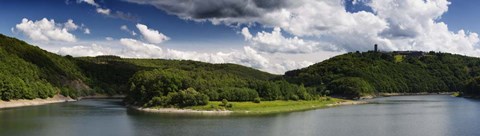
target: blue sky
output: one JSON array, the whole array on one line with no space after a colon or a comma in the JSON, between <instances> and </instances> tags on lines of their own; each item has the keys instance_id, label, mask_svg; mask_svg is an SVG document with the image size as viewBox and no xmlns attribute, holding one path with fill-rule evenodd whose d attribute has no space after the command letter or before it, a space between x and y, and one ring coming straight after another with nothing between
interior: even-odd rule
<instances>
[{"instance_id":1,"label":"blue sky","mask_svg":"<svg viewBox=\"0 0 480 136\"><path fill-rule=\"evenodd\" d=\"M14 0L0 0L0 33L21 39L52 52L63 55L90 56L112 54L124 57L136 57L178 59L189 59L217 63L235 63L274 73L282 73L287 70L304 67L342 53L356 50L365 51L371 49L371 45L378 43L381 50L406 50L441 51L476 56L478 48L478 37L480 17L479 1L471 0L407 0L403 1L387 0L348 0L344 1L334 0L317 1L305 0L252 1L248 0L196 0L180 2L173 0ZM53 30L36 30L43 18L55 21ZM67 28L64 24L69 20L79 27L57 35L51 34ZM36 24L32 27L19 27L23 18ZM30 36L36 32L48 37L48 40L39 40ZM61 39L66 35L72 35L74 40ZM98 9L109 10L107 14L98 13ZM130 32L120 29L125 24ZM140 30L139 26L146 26L146 30ZM90 30L89 34L84 33L86 29ZM131 30L137 34L132 35ZM157 39L156 43L151 38Z\"/></svg>"},{"instance_id":2,"label":"blue sky","mask_svg":"<svg viewBox=\"0 0 480 136\"><path fill-rule=\"evenodd\" d=\"M480 32L480 25L478 25L480 21L480 9L477 7L480 5L480 1L476 0L451 0L452 4L449 7L449 11L443 15L441 19L440 20L445 22L449 25L452 30L458 30L462 29L469 30L475 32Z\"/></svg>"},{"instance_id":3,"label":"blue sky","mask_svg":"<svg viewBox=\"0 0 480 136\"><path fill-rule=\"evenodd\" d=\"M122 1L99 1L98 3L113 10L121 11L126 13L130 13L139 20L127 20L109 17L97 13L94 7L86 3L78 3L74 0L70 0L68 3L64 0L2 0L0 7L0 13L15 13L13 14L0 14L0 18L5 20L0 22L0 33L24 39L21 35L16 35L9 30L20 22L23 18L27 18L31 20L39 20L43 18L52 19L58 22L64 22L69 19L73 19L75 23L84 24L93 32L87 35L76 32L79 39L86 40L102 40L106 37L120 38L123 37L131 37L131 35L118 29L123 25L127 25L130 29L135 28L135 24L140 23L147 25L152 28L158 30L172 38L173 43L179 43L184 48L189 48L187 43L201 43L215 46L215 44L234 43L238 46L243 41L242 36L236 33L237 29L223 25L215 25L205 22L205 23L182 20L175 16L166 14L165 12L148 5L144 5L134 4Z\"/></svg>"},{"instance_id":4,"label":"blue sky","mask_svg":"<svg viewBox=\"0 0 480 136\"><path fill-rule=\"evenodd\" d=\"M177 42L186 43L190 41L212 43L229 43L233 42L239 44L243 41L243 37L237 33L239 29L235 27L231 27L224 25L214 25L208 22L198 22L183 20L173 15L169 15L164 11L158 9L150 5L144 5L134 4L119 0L105 0L97 2L105 7L126 12L138 17L138 21L131 21L107 17L100 14L96 13L95 8L85 3L78 3L74 0L70 0L68 3L64 0L2 0L0 4L0 18L3 18L0 22L0 33L16 37L20 37L12 33L10 29L21 21L22 18L28 18L32 20L38 20L44 18L52 19L63 22L71 18L76 22L83 23L93 30L92 35L77 35L83 39L98 40L108 36L117 38L129 36L129 33L121 32L118 28L122 25L126 25L133 29L136 23L146 24L169 35L174 38ZM475 32L480 32L480 25L477 24L480 22L480 8L478 8L480 1L470 0L449 0L453 3L449 7L449 11L444 14L440 20L446 22L452 30L458 30L463 29ZM346 10L353 12L364 10L370 11L370 8L363 6L353 6L348 2ZM260 31L263 27L256 27L255 30Z\"/></svg>"}]
</instances>

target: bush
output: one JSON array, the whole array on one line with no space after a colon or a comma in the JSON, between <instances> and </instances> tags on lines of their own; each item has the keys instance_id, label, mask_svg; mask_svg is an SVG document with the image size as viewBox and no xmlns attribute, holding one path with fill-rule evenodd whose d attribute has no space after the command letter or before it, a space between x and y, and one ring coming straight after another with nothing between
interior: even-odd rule
<instances>
[{"instance_id":1,"label":"bush","mask_svg":"<svg viewBox=\"0 0 480 136\"><path fill-rule=\"evenodd\" d=\"M255 98L253 102L256 103L260 103L261 102L261 98L257 97L258 98Z\"/></svg>"},{"instance_id":2,"label":"bush","mask_svg":"<svg viewBox=\"0 0 480 136\"><path fill-rule=\"evenodd\" d=\"M215 100L219 100L219 93L215 90L206 90L202 91L202 93L207 95L209 98L209 100L213 100L211 101Z\"/></svg>"},{"instance_id":3,"label":"bush","mask_svg":"<svg viewBox=\"0 0 480 136\"><path fill-rule=\"evenodd\" d=\"M78 96L78 91L75 90L71 88L67 87L62 87L64 88L61 88L60 94L62 94L64 96L68 97L68 96L74 99L76 99Z\"/></svg>"},{"instance_id":4,"label":"bush","mask_svg":"<svg viewBox=\"0 0 480 136\"><path fill-rule=\"evenodd\" d=\"M146 106L152 107L153 106L164 106L162 107L168 106L171 101L171 97L167 96L162 96L158 97L154 97L150 100Z\"/></svg>"},{"instance_id":5,"label":"bush","mask_svg":"<svg viewBox=\"0 0 480 136\"><path fill-rule=\"evenodd\" d=\"M480 77L476 77L472 79L465 81L467 82L463 90L464 90L464 93L468 95L479 95L480 93Z\"/></svg>"},{"instance_id":6,"label":"bush","mask_svg":"<svg viewBox=\"0 0 480 136\"><path fill-rule=\"evenodd\" d=\"M290 100L298 101L299 99L300 98L296 95L291 95Z\"/></svg>"},{"instance_id":7,"label":"bush","mask_svg":"<svg viewBox=\"0 0 480 136\"><path fill-rule=\"evenodd\" d=\"M162 107L171 106L185 107L189 106L204 105L208 104L209 99L207 95L200 93L196 91L192 88L188 88L188 89L177 92L171 92L166 96L154 97L148 102L146 106L164 106Z\"/></svg>"},{"instance_id":8,"label":"bush","mask_svg":"<svg viewBox=\"0 0 480 136\"><path fill-rule=\"evenodd\" d=\"M228 100L227 99L223 99L221 104L219 105L222 106L226 106L228 104Z\"/></svg>"},{"instance_id":9,"label":"bush","mask_svg":"<svg viewBox=\"0 0 480 136\"><path fill-rule=\"evenodd\" d=\"M342 77L344 78L340 78L333 81L329 84L328 88L334 92L338 95L347 96L345 97L355 98L360 97L366 95L373 94L374 92L374 88L366 81L361 78L357 77Z\"/></svg>"}]
</instances>

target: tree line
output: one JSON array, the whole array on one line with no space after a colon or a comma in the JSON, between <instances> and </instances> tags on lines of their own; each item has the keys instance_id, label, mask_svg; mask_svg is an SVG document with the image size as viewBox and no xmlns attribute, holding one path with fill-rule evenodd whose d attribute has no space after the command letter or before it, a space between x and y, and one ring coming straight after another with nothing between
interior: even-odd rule
<instances>
[{"instance_id":1,"label":"tree line","mask_svg":"<svg viewBox=\"0 0 480 136\"><path fill-rule=\"evenodd\" d=\"M306 68L286 72L284 76L289 82L300 84L304 84L309 87L315 87L317 91L325 93L329 95L347 95L352 98L368 95L374 95L378 93L406 93L429 92L463 92L466 94L474 94L480 90L470 89L475 85L466 86L469 84L475 84L474 80L479 76L480 68L480 59L471 57L446 53L432 52L428 52L421 56L413 56L397 54L392 52L353 52L334 57L320 63L315 64Z\"/></svg>"},{"instance_id":2,"label":"tree line","mask_svg":"<svg viewBox=\"0 0 480 136\"><path fill-rule=\"evenodd\" d=\"M72 97L101 94L113 95L118 94L125 94L127 103L140 106L176 106L180 107L205 104L209 101L251 101L292 100L312 100L324 95L354 98L382 93L449 92L458 91L467 96L480 96L480 59L447 53L429 52L422 55L408 55L391 52L355 52L343 54L305 68L286 72L285 75L274 75L251 68L233 64L214 64L185 60L139 59L127 59L114 56L81 57L61 56L53 54L14 38L10 38L0 34L0 100L45 98L60 94Z\"/></svg>"},{"instance_id":3,"label":"tree line","mask_svg":"<svg viewBox=\"0 0 480 136\"><path fill-rule=\"evenodd\" d=\"M165 106L194 106L181 103L176 103L172 100L179 101L194 101L188 104L206 104L206 101L218 101L222 100L235 101L254 101L255 99L270 100L307 100L314 99L317 94L312 90L307 89L302 85L297 85L289 83L284 80L263 80L255 78L247 78L234 74L215 71L210 71L199 68L190 70L170 69L158 69L141 71L136 73L129 81L130 86L127 95L126 102L133 105L150 106L160 105ZM191 95L191 97L174 97L181 94L188 96ZM179 100L174 98L185 98Z\"/></svg>"}]
</instances>

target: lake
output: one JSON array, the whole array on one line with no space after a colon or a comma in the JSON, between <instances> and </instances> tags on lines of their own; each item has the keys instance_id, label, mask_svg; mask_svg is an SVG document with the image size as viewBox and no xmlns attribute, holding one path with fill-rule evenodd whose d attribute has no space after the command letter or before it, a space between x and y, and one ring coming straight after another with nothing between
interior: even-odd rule
<instances>
[{"instance_id":1,"label":"lake","mask_svg":"<svg viewBox=\"0 0 480 136\"><path fill-rule=\"evenodd\" d=\"M370 100L375 104L355 105L289 113L253 116L213 116L179 115L152 113L145 113L129 110L121 106L121 100L84 100L76 102L54 104L30 107L26 107L0 110L0 136L154 136L165 135L169 136L176 135L215 136L300 136L316 135L329 136L387 136L471 136L480 135L480 101L443 95L424 95L422 96L402 96L378 98Z\"/></svg>"}]
</instances>

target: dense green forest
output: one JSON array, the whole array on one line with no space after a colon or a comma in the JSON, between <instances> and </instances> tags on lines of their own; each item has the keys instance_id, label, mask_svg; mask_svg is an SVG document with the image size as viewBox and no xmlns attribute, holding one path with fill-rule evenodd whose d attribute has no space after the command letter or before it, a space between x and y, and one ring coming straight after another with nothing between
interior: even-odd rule
<instances>
[{"instance_id":1,"label":"dense green forest","mask_svg":"<svg viewBox=\"0 0 480 136\"><path fill-rule=\"evenodd\" d=\"M243 74L232 73L224 70L209 70L204 67L199 67L187 70L171 68L149 70L137 72L129 81L130 89L127 93L127 97L126 101L132 104L147 106L172 106L171 101L194 101L199 97L204 100L215 100L216 101L222 100L235 101L254 101L255 99L272 100L305 100L314 99L317 95L314 90L305 88L303 85L297 85L289 83L284 80L267 80L260 77L246 76L242 76ZM178 93L184 93L189 97L182 97L191 99L175 99L180 97L173 97ZM208 96L206 99L202 96L195 96L195 94ZM189 105L172 105L177 106L192 106L197 104ZM199 101L199 103L207 103L204 101Z\"/></svg>"},{"instance_id":2,"label":"dense green forest","mask_svg":"<svg viewBox=\"0 0 480 136\"><path fill-rule=\"evenodd\" d=\"M10 38L0 34L0 96L2 100L21 99L46 98L54 95L60 93L74 97L78 94L78 90L89 90L88 86L84 85L83 82L86 78L74 62L64 57L48 52L19 40L12 38Z\"/></svg>"},{"instance_id":3,"label":"dense green forest","mask_svg":"<svg viewBox=\"0 0 480 136\"><path fill-rule=\"evenodd\" d=\"M254 78L262 80L270 79L275 77L279 77L278 75L274 75L247 67L233 64L212 64L201 62L186 60L174 60L152 59L127 59L114 56L99 56L95 57L85 57L75 58L76 62L86 76L91 79L91 84L97 92L103 92L109 94L122 94L130 89L128 82L131 77L136 73L140 71L145 71L157 69L175 69L188 71L201 69L208 71L213 71L221 73L227 73L246 78Z\"/></svg>"},{"instance_id":4,"label":"dense green forest","mask_svg":"<svg viewBox=\"0 0 480 136\"><path fill-rule=\"evenodd\" d=\"M279 75L274 75L251 68L233 64L214 64L185 60L139 59L126 59L115 56L82 57L76 58L69 56L61 56L48 52L19 40L0 35L0 53L1 57L0 64L0 70L2 74L0 82L0 94L2 100L23 99L44 98L59 94L74 97L101 94L113 95L118 94L124 94L128 97L124 100L130 104L142 106L187 106L205 104L211 100L246 101L275 100L302 100L314 99L317 95L314 90L306 88L302 85L290 84Z\"/></svg>"},{"instance_id":5,"label":"dense green forest","mask_svg":"<svg viewBox=\"0 0 480 136\"><path fill-rule=\"evenodd\" d=\"M185 60L142 59L125 59L114 56L100 56L96 57L85 57L77 58L76 62L90 80L89 84L93 86L93 92L99 92L109 94L127 94L126 102L130 104L145 106L192 106L178 103L180 101L188 101L182 99L178 100L173 98L189 98L196 99L194 94L198 94L204 100L221 100L225 99L231 101L254 101L255 99L272 100L302 100L312 99L317 95L314 90L306 88L301 85L292 84L282 80L280 75L274 75L254 69L234 64L213 64L201 62ZM174 97L178 94L188 95L185 97ZM203 101L198 103L204 103Z\"/></svg>"},{"instance_id":6,"label":"dense green forest","mask_svg":"<svg viewBox=\"0 0 480 136\"><path fill-rule=\"evenodd\" d=\"M290 82L316 88L316 92L322 92L329 95L335 95L346 96L352 98L380 93L406 93L429 92L453 92L457 91L464 92L464 95L478 95L480 87L476 87L480 71L480 59L476 58L446 53L427 52L371 52L359 52L343 54L305 68L286 72L284 78Z\"/></svg>"},{"instance_id":7,"label":"dense green forest","mask_svg":"<svg viewBox=\"0 0 480 136\"><path fill-rule=\"evenodd\" d=\"M72 97L102 94L111 95L121 94L126 95L125 102L132 105L141 106L149 106L180 107L206 104L210 101L252 101L257 102L275 100L313 100L325 95L352 98L367 96L373 96L379 93L449 92L458 91L467 96L480 96L480 59L447 53L425 52L359 52L343 54L305 68L286 72L285 75L274 75L251 68L233 64L214 64L185 60L143 59L127 59L114 56L80 57L62 56L48 52L19 40L0 35L0 96L2 100L42 98L50 97L57 94L61 94Z\"/></svg>"}]
</instances>

